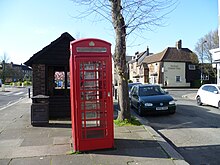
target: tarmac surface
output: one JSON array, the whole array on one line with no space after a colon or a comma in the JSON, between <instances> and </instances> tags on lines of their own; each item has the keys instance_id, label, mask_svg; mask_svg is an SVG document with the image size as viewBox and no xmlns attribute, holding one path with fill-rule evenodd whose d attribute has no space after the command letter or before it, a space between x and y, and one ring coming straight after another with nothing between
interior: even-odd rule
<instances>
[{"instance_id":1,"label":"tarmac surface","mask_svg":"<svg viewBox=\"0 0 220 165\"><path fill-rule=\"evenodd\" d=\"M71 164L78 165L136 165L162 165L183 165L188 164L178 152L174 149L154 130L148 125L147 121L133 113L132 115L136 116L143 125L141 126L124 126L122 127L114 126L114 137L115 147L112 149L108 149L78 153L73 153L71 135L71 121L50 121L49 125L41 127L33 127L31 124L31 106L32 100L29 98L24 98L17 103L0 110L0 165L62 165L67 165ZM117 102L114 102L115 112L117 112Z\"/></svg>"}]
</instances>

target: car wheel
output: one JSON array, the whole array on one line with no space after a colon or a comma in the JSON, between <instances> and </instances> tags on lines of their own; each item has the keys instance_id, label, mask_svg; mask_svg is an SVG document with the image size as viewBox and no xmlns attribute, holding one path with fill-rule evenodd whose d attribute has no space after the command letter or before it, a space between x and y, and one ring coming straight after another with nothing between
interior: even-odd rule
<instances>
[{"instance_id":1,"label":"car wheel","mask_svg":"<svg viewBox=\"0 0 220 165\"><path fill-rule=\"evenodd\" d=\"M200 96L197 96L196 101L197 101L197 105L201 106L202 104Z\"/></svg>"},{"instance_id":2,"label":"car wheel","mask_svg":"<svg viewBox=\"0 0 220 165\"><path fill-rule=\"evenodd\" d=\"M141 110L141 105L138 105L138 110L137 108L138 112L138 115L142 117L143 115L142 108Z\"/></svg>"}]
</instances>

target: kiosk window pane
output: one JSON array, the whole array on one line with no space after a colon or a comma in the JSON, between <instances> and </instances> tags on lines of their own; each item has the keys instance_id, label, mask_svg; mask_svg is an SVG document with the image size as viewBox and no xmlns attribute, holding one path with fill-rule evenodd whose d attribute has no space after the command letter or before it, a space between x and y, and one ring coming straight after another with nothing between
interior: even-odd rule
<instances>
[{"instance_id":1,"label":"kiosk window pane","mask_svg":"<svg viewBox=\"0 0 220 165\"><path fill-rule=\"evenodd\" d=\"M67 88L70 89L70 72L67 72Z\"/></svg>"},{"instance_id":2,"label":"kiosk window pane","mask_svg":"<svg viewBox=\"0 0 220 165\"><path fill-rule=\"evenodd\" d=\"M104 128L106 125L106 121L104 120L97 119L99 120L85 120L87 121L83 120L82 121L82 128L86 128L84 127L88 128L93 127L94 128L98 128L96 127L100 128ZM83 113L82 116L84 116L85 117Z\"/></svg>"},{"instance_id":3,"label":"kiosk window pane","mask_svg":"<svg viewBox=\"0 0 220 165\"><path fill-rule=\"evenodd\" d=\"M82 116L83 121L86 116L86 119L95 119L100 118L100 113L98 112L88 112L84 113L83 111Z\"/></svg>"},{"instance_id":4,"label":"kiosk window pane","mask_svg":"<svg viewBox=\"0 0 220 165\"><path fill-rule=\"evenodd\" d=\"M101 92L97 91L82 91L81 94L81 100L88 100L89 101L98 100L100 96L99 97L100 94L99 93Z\"/></svg>"},{"instance_id":5,"label":"kiosk window pane","mask_svg":"<svg viewBox=\"0 0 220 165\"><path fill-rule=\"evenodd\" d=\"M90 111L86 112L82 112L82 120L86 119L87 120L95 119L94 120L96 119L99 120L102 118L103 119L107 117L107 116L106 112L96 111Z\"/></svg>"},{"instance_id":6,"label":"kiosk window pane","mask_svg":"<svg viewBox=\"0 0 220 165\"><path fill-rule=\"evenodd\" d=\"M85 109L88 110L96 110L100 109L100 104L96 102L88 102L90 103L87 102L85 106Z\"/></svg>"}]
</instances>

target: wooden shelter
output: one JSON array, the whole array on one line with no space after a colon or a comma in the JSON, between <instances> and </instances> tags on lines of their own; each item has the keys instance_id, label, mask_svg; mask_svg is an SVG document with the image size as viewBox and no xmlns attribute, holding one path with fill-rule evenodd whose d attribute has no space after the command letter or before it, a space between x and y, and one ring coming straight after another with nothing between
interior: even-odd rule
<instances>
[{"instance_id":1,"label":"wooden shelter","mask_svg":"<svg viewBox=\"0 0 220 165\"><path fill-rule=\"evenodd\" d=\"M71 114L70 106L70 102L69 69L70 47L70 42L75 40L69 33L65 32L58 38L52 42L47 46L32 56L29 60L25 62L26 65L32 67L33 71L33 96L40 95L44 95L49 96L49 118L70 118L70 112Z\"/></svg>"}]
</instances>

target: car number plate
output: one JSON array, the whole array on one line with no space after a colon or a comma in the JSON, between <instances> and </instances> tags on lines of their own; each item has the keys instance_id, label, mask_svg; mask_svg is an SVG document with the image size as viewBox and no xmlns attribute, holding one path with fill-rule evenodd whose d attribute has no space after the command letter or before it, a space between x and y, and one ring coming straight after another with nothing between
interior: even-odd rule
<instances>
[{"instance_id":1,"label":"car number plate","mask_svg":"<svg viewBox=\"0 0 220 165\"><path fill-rule=\"evenodd\" d=\"M169 108L166 106L164 107L156 107L156 110L167 110Z\"/></svg>"}]
</instances>

